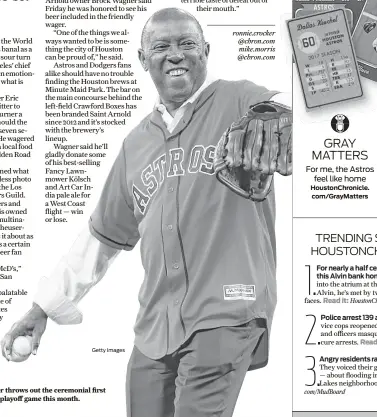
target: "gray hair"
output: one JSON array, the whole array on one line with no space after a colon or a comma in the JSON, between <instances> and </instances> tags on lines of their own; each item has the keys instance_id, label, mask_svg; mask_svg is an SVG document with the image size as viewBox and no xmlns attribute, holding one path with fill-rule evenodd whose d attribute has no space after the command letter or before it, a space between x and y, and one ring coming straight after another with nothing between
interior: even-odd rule
<instances>
[{"instance_id":1,"label":"gray hair","mask_svg":"<svg viewBox=\"0 0 377 417\"><path fill-rule=\"evenodd\" d=\"M152 15L146 22L142 31L141 38L141 48L144 49L145 47L146 41L148 34L148 26L153 22L164 22L170 19L183 18L187 18L193 21L197 27L204 43L205 42L203 30L199 22L193 15L186 11L178 8L165 8L159 10Z\"/></svg>"}]
</instances>

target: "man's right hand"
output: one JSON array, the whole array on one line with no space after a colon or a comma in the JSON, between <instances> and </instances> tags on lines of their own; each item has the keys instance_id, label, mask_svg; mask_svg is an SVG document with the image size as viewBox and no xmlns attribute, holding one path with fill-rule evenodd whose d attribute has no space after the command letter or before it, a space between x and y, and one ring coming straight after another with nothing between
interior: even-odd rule
<instances>
[{"instance_id":1,"label":"man's right hand","mask_svg":"<svg viewBox=\"0 0 377 417\"><path fill-rule=\"evenodd\" d=\"M48 316L46 314L37 304L33 304L33 307L18 321L13 325L8 333L4 337L1 342L2 355L9 361L12 361L12 346L15 339L20 336L25 336L27 335L32 336L32 353L35 355L39 346L41 338L46 328L47 320Z\"/></svg>"}]
</instances>

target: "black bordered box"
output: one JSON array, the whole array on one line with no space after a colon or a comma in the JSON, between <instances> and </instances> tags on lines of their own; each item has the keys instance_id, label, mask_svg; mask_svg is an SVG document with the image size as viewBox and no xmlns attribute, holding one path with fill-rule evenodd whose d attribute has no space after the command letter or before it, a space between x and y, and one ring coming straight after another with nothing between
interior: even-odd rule
<instances>
[{"instance_id":1,"label":"black bordered box","mask_svg":"<svg viewBox=\"0 0 377 417\"><path fill-rule=\"evenodd\" d=\"M313 109L322 106L362 97L363 93L355 53L352 42L350 30L347 23L347 18L343 8L305 16L287 21L289 34L298 71L305 102L307 109Z\"/></svg>"}]
</instances>

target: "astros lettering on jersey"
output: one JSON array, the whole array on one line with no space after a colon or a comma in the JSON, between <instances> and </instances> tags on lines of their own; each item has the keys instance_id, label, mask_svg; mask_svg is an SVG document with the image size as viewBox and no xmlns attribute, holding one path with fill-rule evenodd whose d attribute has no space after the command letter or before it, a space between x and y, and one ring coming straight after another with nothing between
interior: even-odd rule
<instances>
[{"instance_id":1,"label":"astros lettering on jersey","mask_svg":"<svg viewBox=\"0 0 377 417\"><path fill-rule=\"evenodd\" d=\"M214 175L213 160L216 146L210 145L206 147L202 145L195 145L188 154L189 158L185 162L185 152L183 148L174 148L169 150L168 154L162 154L142 171L141 176L141 180L144 187L143 191L133 184L132 189L134 200L141 213L143 214L151 198L157 191L166 177L182 176L188 174L195 174L199 173L209 175Z\"/></svg>"}]
</instances>

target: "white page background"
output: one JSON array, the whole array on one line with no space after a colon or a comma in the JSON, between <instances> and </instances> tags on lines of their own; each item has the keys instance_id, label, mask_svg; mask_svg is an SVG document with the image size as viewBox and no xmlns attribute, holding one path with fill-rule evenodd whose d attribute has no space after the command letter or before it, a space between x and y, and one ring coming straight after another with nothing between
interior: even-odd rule
<instances>
[{"instance_id":1,"label":"white page background","mask_svg":"<svg viewBox=\"0 0 377 417\"><path fill-rule=\"evenodd\" d=\"M39 277L48 274L73 242L79 231L86 226L87 220L96 203L103 184L123 138L152 108L156 95L154 87L148 75L142 71L136 57L142 25L152 12L163 7L182 7L195 14L202 24L206 38L211 45L209 72L217 77L227 79L247 79L273 90L291 91L290 47L282 39L283 19L289 16L291 4L288 0L270 0L268 4L241 5L242 13L196 13L194 5L182 5L177 1L157 1L148 6L148 13L137 14L132 25L131 43L127 49L136 58L126 58L127 62L133 61L133 69L137 74L144 98L126 127L107 129L106 133L98 138L98 142L109 142L108 156L92 174L95 189L83 215L71 218L67 224L46 224L44 220L44 121L43 38L52 34L43 26L44 4L33 1L26 3L3 2L0 17L0 36L12 37L33 36L34 42L33 69L36 75L32 85L18 90L29 122L29 128L36 136L31 164L33 183L27 190L29 217L26 227L36 235L32 246L23 259L24 271L16 276L11 284L0 282L1 288L24 288L29 291L29 296L16 298L9 312L0 324L1 337L17 319L29 309ZM80 395L81 401L70 403L4 403L0 405L0 415L6 417L19 417L27 415L63 417L125 417L125 375L128 358L133 346L133 326L138 309L137 294L143 278L138 245L133 251L120 254L103 281L79 304L84 316L83 324L76 326L59 326L49 321L37 355L22 363L7 363L4 359L0 360L0 387L27 388L72 388L91 387L106 388L106 395ZM291 178L276 177L277 217L276 229L278 246L278 304L272 329L269 365L264 369L248 373L234 413L234 417L272 417L276 415L287 417L291 415L291 202ZM233 30L246 30L250 28L210 27L206 25L219 23L252 24L276 24L277 53L275 61L237 62L237 38L231 35ZM126 348L126 353L112 354L92 353L92 348ZM100 30L101 22L95 21L90 24ZM15 93L17 89L9 87L9 92ZM79 28L76 21L68 24ZM94 140L89 136L83 142Z\"/></svg>"}]
</instances>

